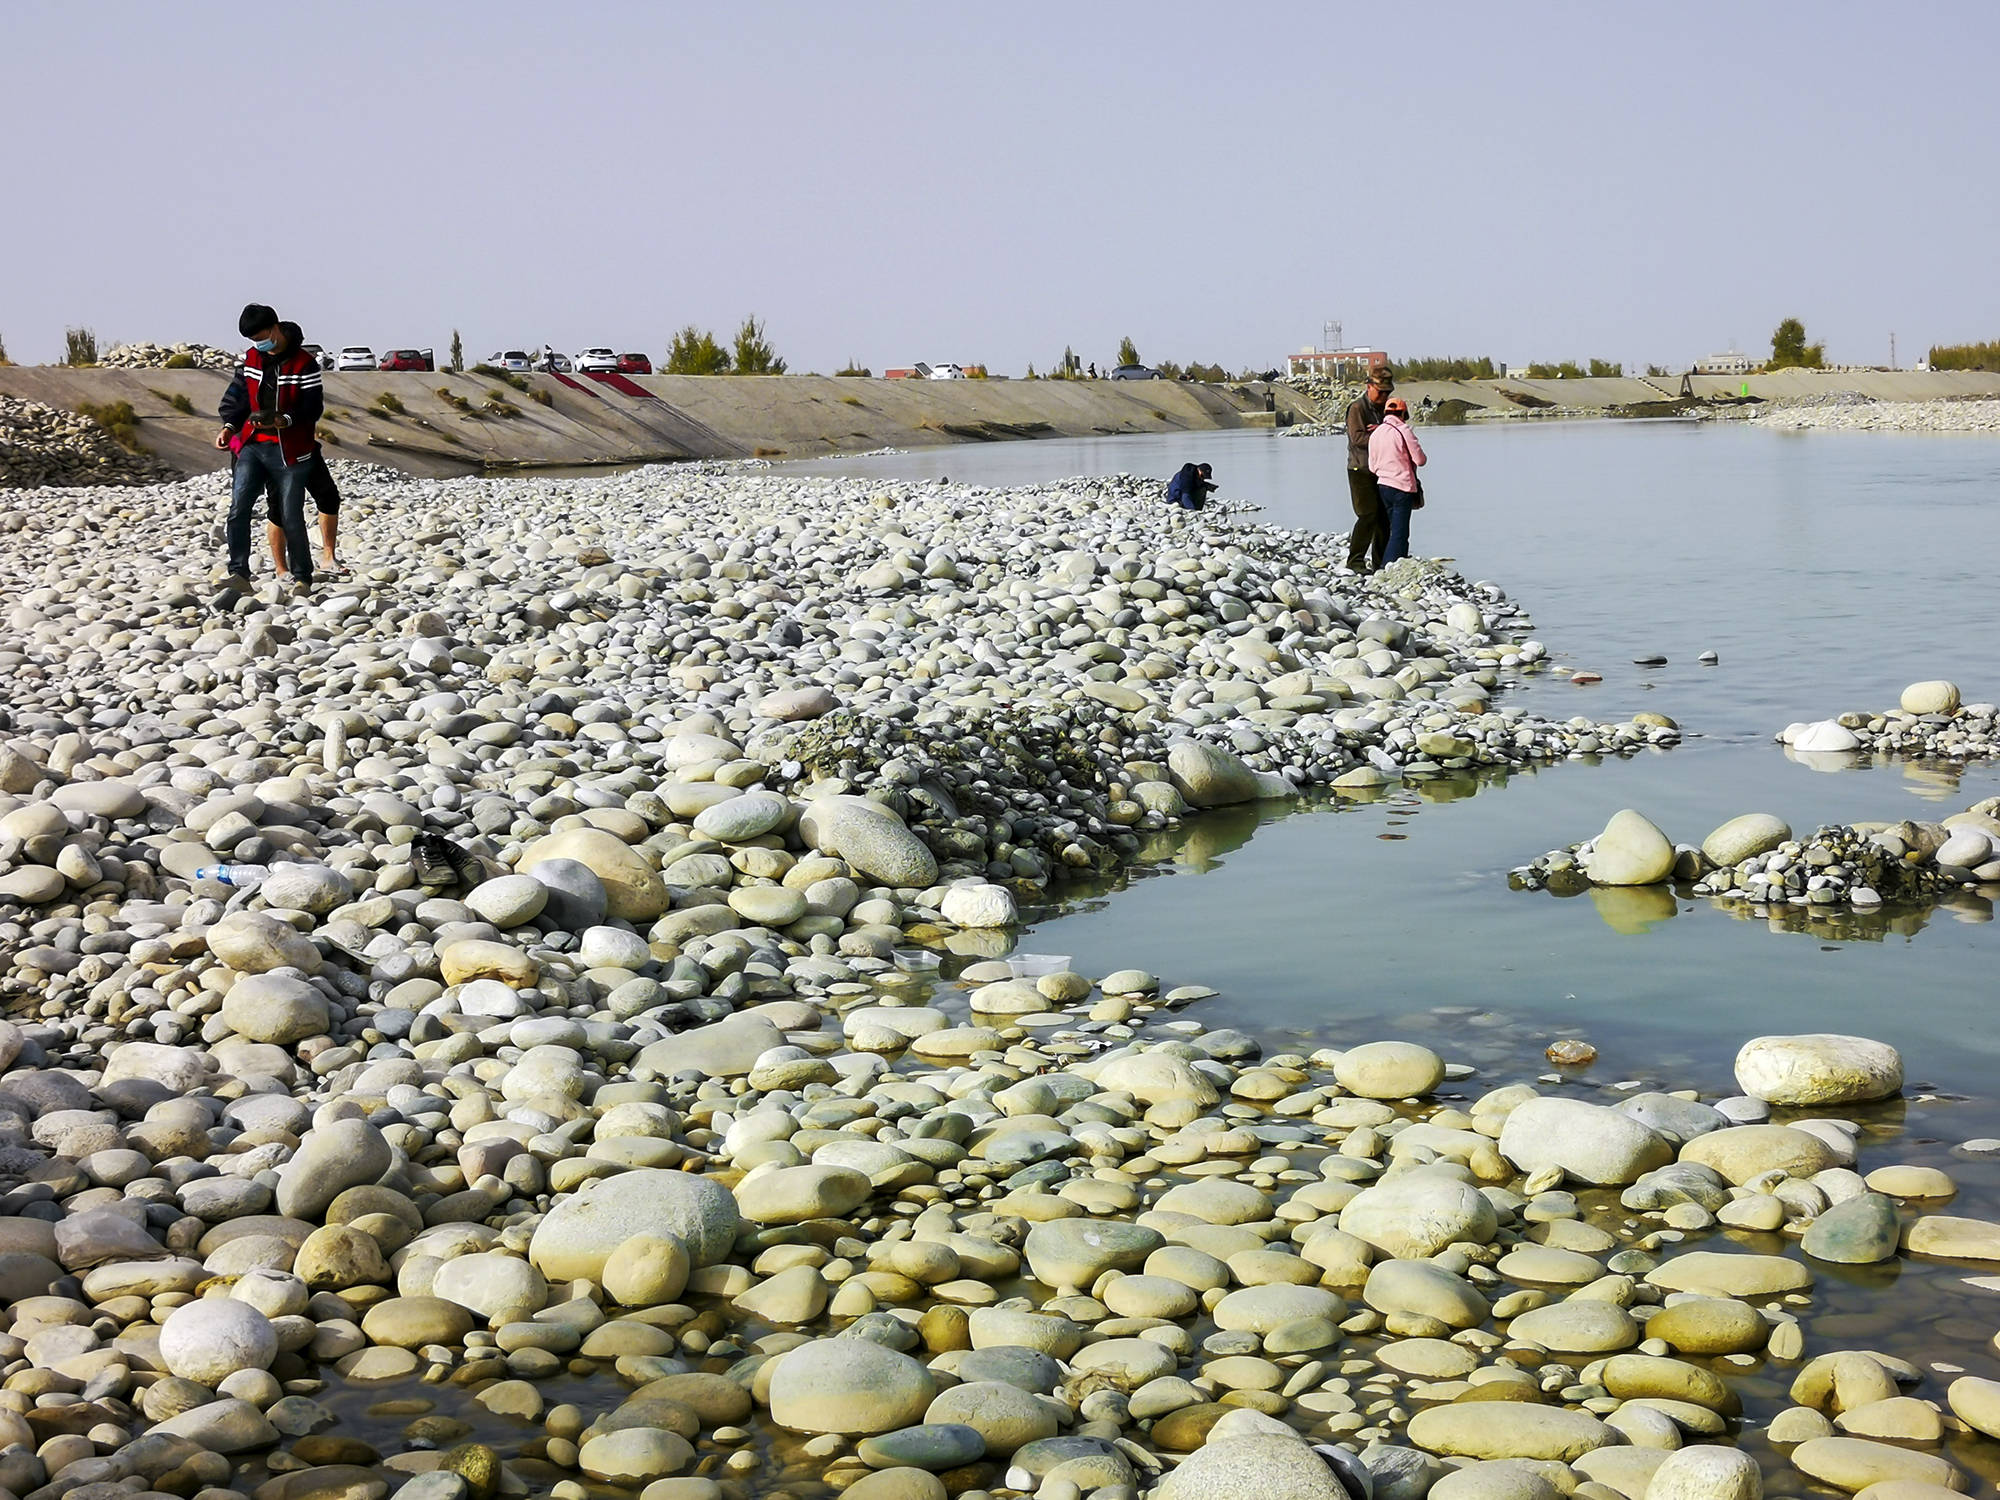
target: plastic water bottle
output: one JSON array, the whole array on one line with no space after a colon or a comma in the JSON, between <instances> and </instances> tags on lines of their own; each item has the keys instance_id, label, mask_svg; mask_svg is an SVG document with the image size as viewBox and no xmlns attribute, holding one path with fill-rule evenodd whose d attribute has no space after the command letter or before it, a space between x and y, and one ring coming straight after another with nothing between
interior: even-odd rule
<instances>
[{"instance_id":1,"label":"plastic water bottle","mask_svg":"<svg viewBox=\"0 0 2000 1500\"><path fill-rule=\"evenodd\" d=\"M216 865L199 868L195 873L196 880L211 880L239 888L253 888L264 882L269 874L269 867L258 864L236 864L232 865Z\"/></svg>"}]
</instances>

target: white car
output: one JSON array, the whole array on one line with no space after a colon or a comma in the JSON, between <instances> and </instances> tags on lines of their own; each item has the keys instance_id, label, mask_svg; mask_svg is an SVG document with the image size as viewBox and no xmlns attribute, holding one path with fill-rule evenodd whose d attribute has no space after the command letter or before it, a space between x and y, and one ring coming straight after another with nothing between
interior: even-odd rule
<instances>
[{"instance_id":1,"label":"white car","mask_svg":"<svg viewBox=\"0 0 2000 1500\"><path fill-rule=\"evenodd\" d=\"M488 357L487 363L495 367L509 372L528 373L532 371L533 365L529 355L523 350L515 349L494 353Z\"/></svg>"},{"instance_id":2,"label":"white car","mask_svg":"<svg viewBox=\"0 0 2000 1500\"><path fill-rule=\"evenodd\" d=\"M963 368L955 364L947 363L931 367L927 378L933 380L955 380L968 378Z\"/></svg>"},{"instance_id":3,"label":"white car","mask_svg":"<svg viewBox=\"0 0 2000 1500\"><path fill-rule=\"evenodd\" d=\"M618 368L618 354L608 347L593 347L581 351L576 357L576 369L583 373L615 373Z\"/></svg>"},{"instance_id":4,"label":"white car","mask_svg":"<svg viewBox=\"0 0 2000 1500\"><path fill-rule=\"evenodd\" d=\"M363 346L349 346L340 350L335 359L334 368L338 371L374 371L377 367L377 361L371 349Z\"/></svg>"},{"instance_id":5,"label":"white car","mask_svg":"<svg viewBox=\"0 0 2000 1500\"><path fill-rule=\"evenodd\" d=\"M562 373L574 373L575 367L570 356L557 352L546 352L537 359L536 370Z\"/></svg>"}]
</instances>

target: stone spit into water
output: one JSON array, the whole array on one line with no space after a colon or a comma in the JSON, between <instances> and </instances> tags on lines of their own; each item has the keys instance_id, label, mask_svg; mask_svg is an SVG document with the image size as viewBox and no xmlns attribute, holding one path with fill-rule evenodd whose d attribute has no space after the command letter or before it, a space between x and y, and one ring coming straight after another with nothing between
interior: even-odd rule
<instances>
[{"instance_id":1,"label":"stone spit into water","mask_svg":"<svg viewBox=\"0 0 2000 1500\"><path fill-rule=\"evenodd\" d=\"M644 1488L652 1500L801 1495L1346 1496L1336 1469L1385 1500L1501 1495L1755 1497L1758 1474L1721 1448L1742 1414L1731 1359L1795 1372L1783 1428L1798 1472L1835 1489L1958 1483L1921 1370L1860 1348L1805 1354L1818 1261L2000 1260L2000 1223L1933 1212L1957 1187L1935 1168L1861 1163L1856 1105L1893 1089L1890 1049L1846 1037L1759 1038L1740 1063L1751 1094L1808 1080L1817 1115L1771 1124L1764 1099L1544 1097L1518 1083L1439 1100L1472 1072L1409 1042L1265 1056L1250 1038L1172 1019L1205 992L1132 969L1092 978L975 961L948 982L898 962L913 942L997 956L1016 905L1063 868L1112 864L1189 807L1673 741L1670 725L1549 724L1487 702L1503 673L1534 663L1502 596L1429 565L1402 565L1371 587L1335 575L1329 538L1251 528L1176 532L1136 481L1089 481L1002 494L690 472L582 484L378 482L361 535L383 561L310 601L268 595L211 615L196 584L214 481L121 495L29 494L10 512L11 544L38 579L8 588L0 926L12 1020L0 1025L1 1491L12 1496L465 1500ZM460 1389L488 1418L541 1425L503 1456L419 1405L391 1456L336 1427L348 1392L409 1380ZM1804 1235L1805 1256L1686 1247L1684 1240L1735 1226ZM1949 1387L1951 1421L2000 1432L2000 1388L1970 1375ZM235 890L199 873L215 861L269 870ZM588 1376L588 1408L548 1386Z\"/></svg>"}]
</instances>

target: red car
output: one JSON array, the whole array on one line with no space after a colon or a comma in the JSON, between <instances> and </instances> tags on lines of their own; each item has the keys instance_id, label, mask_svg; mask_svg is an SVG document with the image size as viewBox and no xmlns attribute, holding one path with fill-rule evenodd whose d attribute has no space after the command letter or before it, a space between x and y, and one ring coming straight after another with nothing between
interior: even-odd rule
<instances>
[{"instance_id":1,"label":"red car","mask_svg":"<svg viewBox=\"0 0 2000 1500\"><path fill-rule=\"evenodd\" d=\"M433 351L426 349L394 349L385 354L377 367L383 371L406 371L431 372L435 370Z\"/></svg>"},{"instance_id":2,"label":"red car","mask_svg":"<svg viewBox=\"0 0 2000 1500\"><path fill-rule=\"evenodd\" d=\"M617 363L617 373L628 375L649 375L654 372L648 357L642 353L628 353L620 354Z\"/></svg>"}]
</instances>

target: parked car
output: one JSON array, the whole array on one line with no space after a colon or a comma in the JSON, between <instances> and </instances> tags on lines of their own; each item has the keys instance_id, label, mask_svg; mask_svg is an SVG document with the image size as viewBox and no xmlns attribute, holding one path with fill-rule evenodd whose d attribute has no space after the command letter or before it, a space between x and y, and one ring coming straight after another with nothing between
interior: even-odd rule
<instances>
[{"instance_id":1,"label":"parked car","mask_svg":"<svg viewBox=\"0 0 2000 1500\"><path fill-rule=\"evenodd\" d=\"M433 351L426 349L394 349L385 354L379 364L379 369L386 371L411 371L430 372L435 370Z\"/></svg>"},{"instance_id":2,"label":"parked car","mask_svg":"<svg viewBox=\"0 0 2000 1500\"><path fill-rule=\"evenodd\" d=\"M494 353L488 357L486 363L508 372L528 373L532 371L533 365L529 355L523 350L513 349Z\"/></svg>"},{"instance_id":3,"label":"parked car","mask_svg":"<svg viewBox=\"0 0 2000 1500\"><path fill-rule=\"evenodd\" d=\"M1110 372L1109 378L1113 380L1150 380L1163 378L1158 371L1140 364L1132 364L1118 366Z\"/></svg>"},{"instance_id":4,"label":"parked car","mask_svg":"<svg viewBox=\"0 0 2000 1500\"><path fill-rule=\"evenodd\" d=\"M955 380L968 378L962 368L958 364L945 363L931 367L927 378L933 380Z\"/></svg>"},{"instance_id":5,"label":"parked car","mask_svg":"<svg viewBox=\"0 0 2000 1500\"><path fill-rule=\"evenodd\" d=\"M615 373L618 369L619 357L615 351L607 347L598 346L586 349L576 356L576 369L583 373Z\"/></svg>"},{"instance_id":6,"label":"parked car","mask_svg":"<svg viewBox=\"0 0 2000 1500\"><path fill-rule=\"evenodd\" d=\"M376 367L376 360L371 348L363 346L348 346L340 351L335 360L334 369L341 371L373 371Z\"/></svg>"},{"instance_id":7,"label":"parked car","mask_svg":"<svg viewBox=\"0 0 2000 1500\"><path fill-rule=\"evenodd\" d=\"M539 359L536 365L538 370L560 373L573 373L576 367L570 357L558 352L547 352Z\"/></svg>"},{"instance_id":8,"label":"parked car","mask_svg":"<svg viewBox=\"0 0 2000 1500\"><path fill-rule=\"evenodd\" d=\"M334 363L333 357L327 354L322 347L316 344L306 344L302 346L302 351L312 357L320 369L324 371L333 369Z\"/></svg>"},{"instance_id":9,"label":"parked car","mask_svg":"<svg viewBox=\"0 0 2000 1500\"><path fill-rule=\"evenodd\" d=\"M649 357L642 353L629 352L619 355L616 364L616 372L627 375L652 375L653 369Z\"/></svg>"}]
</instances>

